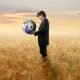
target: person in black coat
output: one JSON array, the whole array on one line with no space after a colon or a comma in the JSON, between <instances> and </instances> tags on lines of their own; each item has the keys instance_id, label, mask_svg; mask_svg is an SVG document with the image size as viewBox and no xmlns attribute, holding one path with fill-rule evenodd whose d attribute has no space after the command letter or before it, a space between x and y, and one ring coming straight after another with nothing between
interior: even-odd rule
<instances>
[{"instance_id":1,"label":"person in black coat","mask_svg":"<svg viewBox=\"0 0 80 80\"><path fill-rule=\"evenodd\" d=\"M44 57L48 56L47 55L47 47L49 44L49 22L47 18L46 19L46 15L44 11L40 11L37 13L37 17L41 20L41 23L38 29L39 30L35 32L34 35L37 36L38 36L38 42L40 50L41 55Z\"/></svg>"}]
</instances>

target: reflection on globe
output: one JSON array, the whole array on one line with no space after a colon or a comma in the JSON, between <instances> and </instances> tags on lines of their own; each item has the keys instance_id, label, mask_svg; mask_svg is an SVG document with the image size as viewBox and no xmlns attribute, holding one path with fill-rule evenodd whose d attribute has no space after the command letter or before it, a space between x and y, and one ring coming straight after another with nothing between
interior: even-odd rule
<instances>
[{"instance_id":1,"label":"reflection on globe","mask_svg":"<svg viewBox=\"0 0 80 80\"><path fill-rule=\"evenodd\" d=\"M32 34L36 29L36 25L34 21L30 20L28 20L24 22L23 31L28 34Z\"/></svg>"}]
</instances>

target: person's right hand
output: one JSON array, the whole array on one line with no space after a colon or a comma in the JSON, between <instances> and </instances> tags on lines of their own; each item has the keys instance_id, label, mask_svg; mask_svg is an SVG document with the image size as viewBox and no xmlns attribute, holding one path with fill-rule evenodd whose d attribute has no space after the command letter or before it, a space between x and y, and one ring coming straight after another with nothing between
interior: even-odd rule
<instances>
[{"instance_id":1,"label":"person's right hand","mask_svg":"<svg viewBox=\"0 0 80 80\"><path fill-rule=\"evenodd\" d=\"M34 35L35 32L30 33Z\"/></svg>"}]
</instances>

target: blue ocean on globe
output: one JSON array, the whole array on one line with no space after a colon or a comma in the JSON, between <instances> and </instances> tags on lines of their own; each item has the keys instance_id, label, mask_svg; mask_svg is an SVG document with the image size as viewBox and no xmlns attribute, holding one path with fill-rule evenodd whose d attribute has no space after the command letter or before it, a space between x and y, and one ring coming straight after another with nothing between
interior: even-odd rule
<instances>
[{"instance_id":1,"label":"blue ocean on globe","mask_svg":"<svg viewBox=\"0 0 80 80\"><path fill-rule=\"evenodd\" d=\"M27 25L24 29L24 32L30 34L32 31L32 29L28 29L28 27Z\"/></svg>"}]
</instances>

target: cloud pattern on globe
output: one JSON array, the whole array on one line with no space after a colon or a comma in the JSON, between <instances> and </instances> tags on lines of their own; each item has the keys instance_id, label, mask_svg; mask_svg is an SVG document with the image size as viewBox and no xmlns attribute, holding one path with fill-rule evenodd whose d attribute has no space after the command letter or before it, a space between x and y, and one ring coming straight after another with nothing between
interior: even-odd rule
<instances>
[{"instance_id":1,"label":"cloud pattern on globe","mask_svg":"<svg viewBox=\"0 0 80 80\"><path fill-rule=\"evenodd\" d=\"M30 20L28 20L24 22L23 31L28 34L32 34L36 29L36 25L34 21Z\"/></svg>"}]
</instances>

